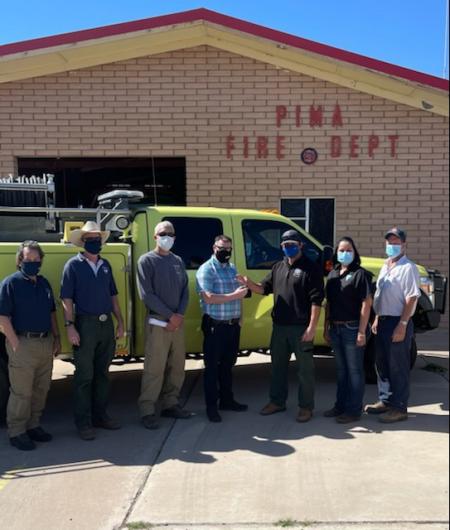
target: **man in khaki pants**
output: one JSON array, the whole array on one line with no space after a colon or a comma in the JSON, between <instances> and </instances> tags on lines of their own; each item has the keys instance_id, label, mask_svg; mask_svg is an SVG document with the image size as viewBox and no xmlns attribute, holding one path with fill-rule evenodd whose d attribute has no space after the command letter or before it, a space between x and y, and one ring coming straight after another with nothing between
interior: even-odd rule
<instances>
[{"instance_id":1,"label":"man in khaki pants","mask_svg":"<svg viewBox=\"0 0 450 530\"><path fill-rule=\"evenodd\" d=\"M162 416L178 419L187 419L192 415L179 406L179 397L185 375L185 356L184 315L188 305L189 294L188 287L188 279L182 259L171 252L175 241L175 231L172 223L164 222L156 226L155 231L156 249L139 258L137 276L137 282L140 296L147 308L148 312L146 327L145 358L139 406L144 428L155 429L159 427L155 404L160 400L162 407Z\"/></svg>"},{"instance_id":2,"label":"man in khaki pants","mask_svg":"<svg viewBox=\"0 0 450 530\"><path fill-rule=\"evenodd\" d=\"M10 384L10 395L7 408L7 425L11 445L21 450L27 451L35 449L35 442L49 442L53 437L40 427L40 420L45 404L51 381L53 356L60 352L60 340L56 319L56 310L52 290L47 280L38 274L41 267L44 254L37 242L28 241L21 244L18 251L16 261L18 272L6 278L2 283L0 290L0 328L6 337L6 344Z\"/></svg>"}]
</instances>

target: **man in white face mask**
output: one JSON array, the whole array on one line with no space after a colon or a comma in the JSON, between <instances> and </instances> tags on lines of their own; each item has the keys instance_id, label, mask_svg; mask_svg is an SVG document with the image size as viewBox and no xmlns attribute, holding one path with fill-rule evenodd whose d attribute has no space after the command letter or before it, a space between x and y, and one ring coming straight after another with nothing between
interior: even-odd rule
<instances>
[{"instance_id":1,"label":"man in white face mask","mask_svg":"<svg viewBox=\"0 0 450 530\"><path fill-rule=\"evenodd\" d=\"M184 315L188 305L189 295L187 274L182 259L171 252L175 242L175 228L170 222L162 222L155 227L156 248L139 259L137 273L137 283L140 296L147 308L145 354L145 358L139 406L143 425L148 429L157 429L159 425L156 413L156 403L161 400L162 408L162 416L180 419L187 419L192 415L179 406L179 397L185 374L185 356Z\"/></svg>"}]
</instances>

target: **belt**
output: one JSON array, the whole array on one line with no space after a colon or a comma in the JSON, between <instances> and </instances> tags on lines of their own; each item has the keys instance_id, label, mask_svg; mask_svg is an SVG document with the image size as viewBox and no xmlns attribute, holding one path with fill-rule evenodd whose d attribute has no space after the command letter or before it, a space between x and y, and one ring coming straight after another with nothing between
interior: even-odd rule
<instances>
[{"instance_id":1,"label":"belt","mask_svg":"<svg viewBox=\"0 0 450 530\"><path fill-rule=\"evenodd\" d=\"M219 325L235 325L240 323L240 318L231 319L227 320L218 320L213 318L208 315L209 320L214 324Z\"/></svg>"},{"instance_id":2,"label":"belt","mask_svg":"<svg viewBox=\"0 0 450 530\"><path fill-rule=\"evenodd\" d=\"M49 336L49 332L30 332L20 331L16 333L18 334L16 335L29 339L33 339L46 338Z\"/></svg>"},{"instance_id":3,"label":"belt","mask_svg":"<svg viewBox=\"0 0 450 530\"><path fill-rule=\"evenodd\" d=\"M110 317L110 315L108 314L92 315L83 314L75 316L78 319L87 319L94 320L102 322L106 322Z\"/></svg>"},{"instance_id":4,"label":"belt","mask_svg":"<svg viewBox=\"0 0 450 530\"><path fill-rule=\"evenodd\" d=\"M351 321L331 321L330 323L333 325L343 325L355 323L359 323L359 321L357 320L353 320Z\"/></svg>"},{"instance_id":5,"label":"belt","mask_svg":"<svg viewBox=\"0 0 450 530\"><path fill-rule=\"evenodd\" d=\"M378 316L379 320L396 319L400 319L401 317L401 315L397 316L389 315L384 315L382 316Z\"/></svg>"}]
</instances>

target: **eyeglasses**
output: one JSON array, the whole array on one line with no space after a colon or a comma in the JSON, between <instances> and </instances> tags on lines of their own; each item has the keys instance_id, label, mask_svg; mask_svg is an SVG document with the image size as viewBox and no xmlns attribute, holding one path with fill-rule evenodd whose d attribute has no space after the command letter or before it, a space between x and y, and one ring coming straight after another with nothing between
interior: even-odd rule
<instances>
[{"instance_id":1,"label":"eyeglasses","mask_svg":"<svg viewBox=\"0 0 450 530\"><path fill-rule=\"evenodd\" d=\"M173 233L169 233L163 232L158 234L157 233L157 237L175 237L175 234Z\"/></svg>"}]
</instances>

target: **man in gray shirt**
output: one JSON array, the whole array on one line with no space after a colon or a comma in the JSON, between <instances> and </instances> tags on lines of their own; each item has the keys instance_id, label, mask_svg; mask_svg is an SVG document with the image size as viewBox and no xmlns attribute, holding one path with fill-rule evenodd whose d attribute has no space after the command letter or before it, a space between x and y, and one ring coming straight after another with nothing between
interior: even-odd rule
<instances>
[{"instance_id":1,"label":"man in gray shirt","mask_svg":"<svg viewBox=\"0 0 450 530\"><path fill-rule=\"evenodd\" d=\"M146 305L148 312L146 326L145 357L139 405L143 424L146 429L157 429L159 426L155 408L157 402L160 398L162 405L162 416L183 419L188 419L192 415L179 406L179 397L185 375L185 354L184 315L188 306L189 296L188 278L182 259L171 252L175 239L175 231L172 223L164 222L157 225L155 229L156 248L139 259L137 271L137 282L140 297Z\"/></svg>"}]
</instances>

